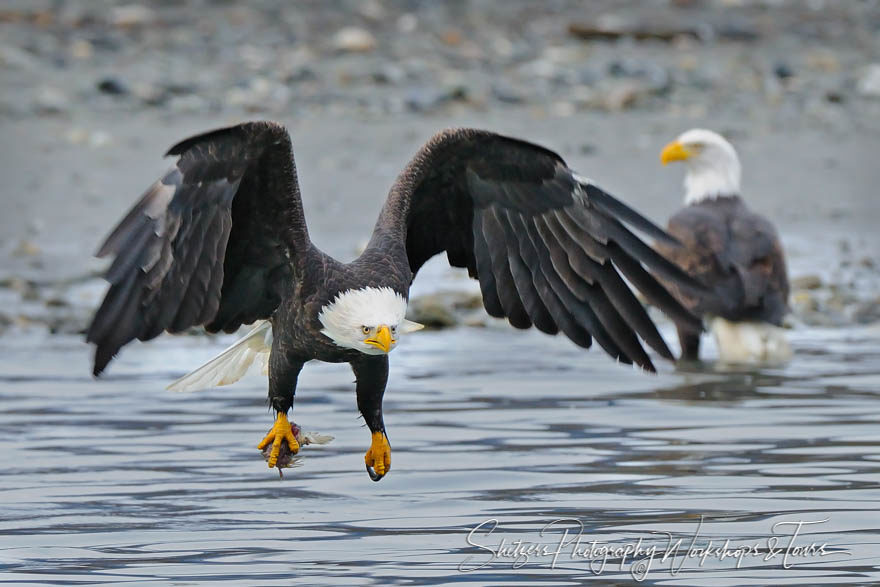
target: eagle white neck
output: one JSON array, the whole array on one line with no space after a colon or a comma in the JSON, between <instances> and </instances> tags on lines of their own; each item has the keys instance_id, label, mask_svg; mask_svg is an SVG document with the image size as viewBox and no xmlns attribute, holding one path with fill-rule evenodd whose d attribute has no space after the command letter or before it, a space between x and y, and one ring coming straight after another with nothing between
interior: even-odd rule
<instances>
[{"instance_id":1,"label":"eagle white neck","mask_svg":"<svg viewBox=\"0 0 880 587\"><path fill-rule=\"evenodd\" d=\"M684 181L685 193L684 202L688 205L719 197L736 195L740 193L741 167L737 154L730 145L724 145L729 148L710 147L686 162L687 170Z\"/></svg>"}]
</instances>

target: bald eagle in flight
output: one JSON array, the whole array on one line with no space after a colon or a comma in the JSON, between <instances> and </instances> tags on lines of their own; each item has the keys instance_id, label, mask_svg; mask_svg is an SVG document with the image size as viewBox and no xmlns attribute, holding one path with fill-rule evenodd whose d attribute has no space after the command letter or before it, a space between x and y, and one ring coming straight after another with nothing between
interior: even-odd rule
<instances>
[{"instance_id":1,"label":"bald eagle in flight","mask_svg":"<svg viewBox=\"0 0 880 587\"><path fill-rule=\"evenodd\" d=\"M684 208L670 218L667 229L683 246L671 246L663 242L657 243L658 250L711 290L713 295L694 298L670 285L680 301L693 312L707 319L718 346L720 360L725 363L744 364L768 364L784 362L790 358L791 350L781 326L788 311L789 286L783 248L775 228L769 220L751 211L740 196L741 165L734 147L720 135L710 130L692 129L682 134L661 151L661 163L682 161L686 164ZM681 322L677 324L683 359L698 360L700 331Z\"/></svg>"},{"instance_id":2,"label":"bald eagle in flight","mask_svg":"<svg viewBox=\"0 0 880 587\"><path fill-rule=\"evenodd\" d=\"M391 455L381 404L389 372L388 354L418 325L405 319L409 288L417 272L429 258L444 251L451 266L465 268L479 283L486 312L519 328L534 326L547 334L563 333L580 347L589 347L593 339L617 361L655 370L639 338L669 361L674 357L624 278L677 322L697 331L701 323L658 282L656 276L696 296L701 286L629 231L628 225L672 246L677 243L660 228L568 168L559 155L537 145L480 130L456 129L437 133L417 153L394 182L364 253L348 264L333 259L311 244L304 217L290 138L284 126L270 122L250 122L188 138L167 151L179 157L175 165L144 194L101 246L97 256L116 255L105 276L111 285L88 330L87 340L95 344L94 375L100 374L124 344L203 324L209 332L233 332L244 324L264 320L250 334L204 366L171 386L181 390L229 383L239 378L258 356L267 357L269 401L276 414L275 423L258 448L270 447L269 467L275 466L283 442L295 454L299 448L288 419L299 373L308 360L350 364L355 374L357 406L373 436L364 460L371 479L380 480L391 468Z\"/></svg>"}]
</instances>

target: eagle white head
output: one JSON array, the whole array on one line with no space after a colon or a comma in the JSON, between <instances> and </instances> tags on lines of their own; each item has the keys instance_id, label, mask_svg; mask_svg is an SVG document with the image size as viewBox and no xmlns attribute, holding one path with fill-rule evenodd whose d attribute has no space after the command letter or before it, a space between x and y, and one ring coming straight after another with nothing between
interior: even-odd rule
<instances>
[{"instance_id":1,"label":"eagle white head","mask_svg":"<svg viewBox=\"0 0 880 587\"><path fill-rule=\"evenodd\" d=\"M724 196L738 195L740 190L741 166L735 148L718 133L704 129L691 129L681 134L677 139L665 146L660 156L663 165L673 161L684 161L687 167L684 183L685 189L685 204L692 204L708 199Z\"/></svg>"},{"instance_id":2,"label":"eagle white head","mask_svg":"<svg viewBox=\"0 0 880 587\"><path fill-rule=\"evenodd\" d=\"M374 355L387 354L397 345L400 335L422 329L423 325L407 320L405 316L407 305L406 299L399 293L388 287L367 287L363 288L347 290L338 294L332 302L322 307L318 317L323 327L321 333L328 337L338 346L356 350L366 354Z\"/></svg>"}]
</instances>

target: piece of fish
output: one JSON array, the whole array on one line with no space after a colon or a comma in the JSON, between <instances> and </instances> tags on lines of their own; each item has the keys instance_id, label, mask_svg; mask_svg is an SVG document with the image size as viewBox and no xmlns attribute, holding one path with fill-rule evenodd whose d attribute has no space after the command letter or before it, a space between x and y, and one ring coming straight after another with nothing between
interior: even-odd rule
<instances>
[{"instance_id":1,"label":"piece of fish","mask_svg":"<svg viewBox=\"0 0 880 587\"><path fill-rule=\"evenodd\" d=\"M290 422L291 430L300 446L301 447L311 444L326 444L333 440L333 436L323 434L315 432L308 432L304 431L296 423ZM279 475L283 480L283 468L294 468L302 465L300 453L292 454L286 442L282 442L279 455L276 462L276 467L279 471ZM271 443L262 449L261 453L264 459L268 462L272 448Z\"/></svg>"}]
</instances>

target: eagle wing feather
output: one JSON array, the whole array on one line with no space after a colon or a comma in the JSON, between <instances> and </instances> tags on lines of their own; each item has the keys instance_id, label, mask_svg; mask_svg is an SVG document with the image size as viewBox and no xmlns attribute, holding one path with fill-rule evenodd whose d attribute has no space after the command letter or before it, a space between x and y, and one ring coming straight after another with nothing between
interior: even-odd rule
<instances>
[{"instance_id":1,"label":"eagle wing feather","mask_svg":"<svg viewBox=\"0 0 880 587\"><path fill-rule=\"evenodd\" d=\"M281 287L292 279L291 262L310 245L302 211L290 138L283 126L273 123L255 121L190 137L172 147L167 154L179 156L175 166L152 185L110 234L96 254L100 257L116 255L105 276L111 285L88 330L86 339L96 345L94 375L100 374L122 346L135 339L150 340L165 331L179 332L195 325L203 325L210 331L233 331L243 324L270 317L280 302Z\"/></svg>"},{"instance_id":2,"label":"eagle wing feather","mask_svg":"<svg viewBox=\"0 0 880 587\"><path fill-rule=\"evenodd\" d=\"M484 305L490 316L505 317L515 328L535 327L551 335L561 331L579 346L589 347L594 339L616 360L655 370L638 337L667 359L673 357L654 324L623 278L627 279L652 302L676 320L699 330L700 321L679 303L649 271L698 296L706 293L700 284L633 234L627 225L674 246L678 241L640 214L572 171L556 153L528 142L474 129L452 129L437 134L420 150L394 183L373 235L383 240L390 234L405 241L408 261L413 275L432 256L445 251L451 266L464 267L479 281Z\"/></svg>"}]
</instances>

